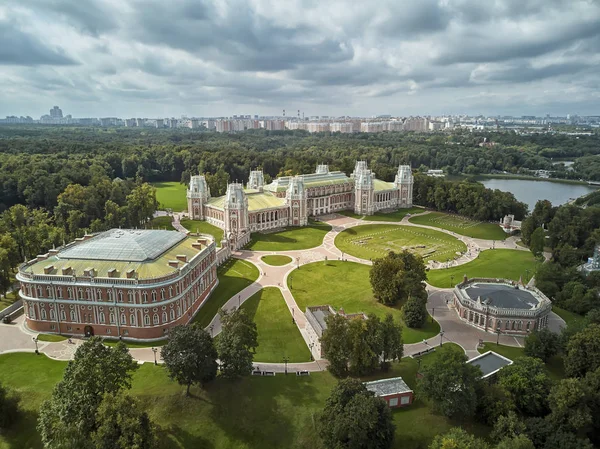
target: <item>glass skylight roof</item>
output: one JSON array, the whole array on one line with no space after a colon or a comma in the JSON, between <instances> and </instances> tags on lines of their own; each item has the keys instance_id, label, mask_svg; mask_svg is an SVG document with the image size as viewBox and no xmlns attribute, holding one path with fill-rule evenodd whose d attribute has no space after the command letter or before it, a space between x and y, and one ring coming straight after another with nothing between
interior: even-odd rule
<instances>
[{"instance_id":1,"label":"glass skylight roof","mask_svg":"<svg viewBox=\"0 0 600 449\"><path fill-rule=\"evenodd\" d=\"M141 262L155 259L172 247L186 238L185 234L176 231L156 230L135 230L113 229L95 236L89 240L77 244L60 252L57 256L61 259L113 260L118 261Z\"/></svg>"}]
</instances>

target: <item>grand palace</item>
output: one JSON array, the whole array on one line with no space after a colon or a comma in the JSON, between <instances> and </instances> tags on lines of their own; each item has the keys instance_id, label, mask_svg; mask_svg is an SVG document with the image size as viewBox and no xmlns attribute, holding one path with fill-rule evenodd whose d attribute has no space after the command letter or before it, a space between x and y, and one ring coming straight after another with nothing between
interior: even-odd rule
<instances>
[{"instance_id":1,"label":"grand palace","mask_svg":"<svg viewBox=\"0 0 600 449\"><path fill-rule=\"evenodd\" d=\"M228 184L226 195L218 197L212 197L204 176L192 176L187 190L188 212L191 219L204 220L224 230L226 239L231 249L237 249L249 242L251 233L290 226L306 226L310 217L348 210L361 215L371 215L380 210L389 210L412 207L413 193L413 178L410 166L404 165L399 166L394 182L378 180L365 161L358 161L352 174L348 176L340 171L330 171L327 165L318 165L315 173L293 176L280 177L265 186L263 171L251 171L246 187L239 183Z\"/></svg>"}]
</instances>

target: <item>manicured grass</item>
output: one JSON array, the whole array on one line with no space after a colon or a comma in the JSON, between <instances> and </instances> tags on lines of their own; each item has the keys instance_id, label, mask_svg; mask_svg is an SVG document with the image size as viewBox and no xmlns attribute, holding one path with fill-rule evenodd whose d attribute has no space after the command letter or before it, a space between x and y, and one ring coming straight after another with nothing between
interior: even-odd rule
<instances>
[{"instance_id":1,"label":"manicured grass","mask_svg":"<svg viewBox=\"0 0 600 449\"><path fill-rule=\"evenodd\" d=\"M223 238L224 231L221 229L205 221L197 220L190 220L186 219L180 221L181 225L191 232L196 233L198 232L211 235L215 238L217 248L221 246L221 241Z\"/></svg>"},{"instance_id":2,"label":"manicured grass","mask_svg":"<svg viewBox=\"0 0 600 449\"><path fill-rule=\"evenodd\" d=\"M577 325L586 318L583 316L556 306L552 306L552 311L560 317L566 322L567 326L572 325Z\"/></svg>"},{"instance_id":3,"label":"manicured grass","mask_svg":"<svg viewBox=\"0 0 600 449\"><path fill-rule=\"evenodd\" d=\"M494 240L505 240L508 236L499 225L486 222L480 222L456 215L452 214L446 214L438 212L430 212L430 213L409 218L411 223L436 227L448 230L458 234L475 238Z\"/></svg>"},{"instance_id":4,"label":"manicured grass","mask_svg":"<svg viewBox=\"0 0 600 449\"><path fill-rule=\"evenodd\" d=\"M192 387L192 397L186 398L183 387L169 379L164 367L146 363L135 372L130 392L161 428L159 449L211 448L215 449L282 448L323 449L317 433L318 415L337 380L327 372L313 373L309 376L279 375L272 377L250 377L232 380L219 378L202 389ZM0 449L26 448L41 449L41 443L36 429L37 411L42 401L49 398L53 387L61 379L66 363L54 361L42 356L21 353L0 355L0 382L21 396L22 418L13 430L0 435ZM489 432L488 428L468 423L457 423L432 413L428 404L418 396L411 406L392 411L396 431L394 449L425 449L436 435L448 431L452 426L461 425L468 431L484 437ZM401 376L411 388L416 389L417 360L406 358L394 364L389 371L368 379ZM426 363L437 354L424 356L422 363Z\"/></svg>"},{"instance_id":5,"label":"manicured grass","mask_svg":"<svg viewBox=\"0 0 600 449\"><path fill-rule=\"evenodd\" d=\"M162 216L153 218L150 222L146 224L146 229L175 230L172 225L172 217L168 216Z\"/></svg>"},{"instance_id":6,"label":"manicured grass","mask_svg":"<svg viewBox=\"0 0 600 449\"><path fill-rule=\"evenodd\" d=\"M219 284L202 306L194 318L194 322L198 322L203 327L207 327L220 309L229 299L254 282L259 276L259 270L251 263L237 259L231 259L218 268L218 274Z\"/></svg>"},{"instance_id":7,"label":"manicured grass","mask_svg":"<svg viewBox=\"0 0 600 449\"><path fill-rule=\"evenodd\" d=\"M288 256L282 255L267 255L260 258L265 263L272 266L282 266L287 264L291 262L292 258Z\"/></svg>"},{"instance_id":8,"label":"manicured grass","mask_svg":"<svg viewBox=\"0 0 600 449\"><path fill-rule=\"evenodd\" d=\"M8 293L5 297L0 298L0 311L11 305L16 301L19 299L18 294L18 292L14 291Z\"/></svg>"},{"instance_id":9,"label":"manicured grass","mask_svg":"<svg viewBox=\"0 0 600 449\"><path fill-rule=\"evenodd\" d=\"M421 213L425 211L425 209L417 207L412 207L407 209L402 209L389 213L377 212L373 215L364 217L365 220L376 221L400 221L408 214L412 214Z\"/></svg>"},{"instance_id":10,"label":"manicured grass","mask_svg":"<svg viewBox=\"0 0 600 449\"><path fill-rule=\"evenodd\" d=\"M123 340L123 341L127 347L132 349L137 348L144 348L159 347L165 345L168 341L168 339L161 339L163 340L158 340L154 342L139 342ZM118 344L118 340L104 339L103 342L104 345L113 347Z\"/></svg>"},{"instance_id":11,"label":"manicured grass","mask_svg":"<svg viewBox=\"0 0 600 449\"><path fill-rule=\"evenodd\" d=\"M279 289L274 287L269 287L258 292L243 303L242 308L246 310L256 323L258 331L258 341L259 345L254 356L254 362L264 362L281 363L284 357L288 357L290 362L310 362L310 352L296 325L292 323L292 316Z\"/></svg>"},{"instance_id":12,"label":"manicured grass","mask_svg":"<svg viewBox=\"0 0 600 449\"><path fill-rule=\"evenodd\" d=\"M401 252L404 248L420 255L426 260L446 261L457 257L457 253L462 253L466 251L466 245L456 238L444 233L434 230L409 226L385 224L370 224L351 227L338 234L335 239L335 245L343 252L364 259L372 259L384 257L390 251Z\"/></svg>"},{"instance_id":13,"label":"manicured grass","mask_svg":"<svg viewBox=\"0 0 600 449\"><path fill-rule=\"evenodd\" d=\"M176 212L179 212L187 209L187 203L186 194L187 186L178 182L159 182L151 184L157 189L156 195L157 201L158 199L160 209L171 209Z\"/></svg>"},{"instance_id":14,"label":"manicured grass","mask_svg":"<svg viewBox=\"0 0 600 449\"><path fill-rule=\"evenodd\" d=\"M279 251L308 249L316 247L322 244L324 236L331 230L331 226L324 223L312 223L308 226L302 227L289 227L281 231L269 233L253 233L251 240L245 249L257 251Z\"/></svg>"},{"instance_id":15,"label":"manicured grass","mask_svg":"<svg viewBox=\"0 0 600 449\"><path fill-rule=\"evenodd\" d=\"M478 348L479 353L484 353L488 351L493 351L514 361L517 358L525 356L524 349L523 347L515 347L503 345L497 345L492 342L485 342L483 348ZM546 364L546 368L550 377L555 380L565 379L564 365L562 357L559 355L554 355Z\"/></svg>"},{"instance_id":16,"label":"manicured grass","mask_svg":"<svg viewBox=\"0 0 600 449\"><path fill-rule=\"evenodd\" d=\"M386 313L392 313L395 319L402 321L400 307L388 307L378 302L373 296L369 278L370 266L358 263L337 261L330 261L326 262L317 262L304 265L293 271L288 278L288 283L297 304L304 313L307 306L322 305L330 305L336 309L342 307L346 313L355 313L360 312L373 313L383 318ZM419 329L412 329L404 326L403 331L404 343L415 343L434 336L438 334L440 329L437 321L432 322L428 317L423 328Z\"/></svg>"},{"instance_id":17,"label":"manicured grass","mask_svg":"<svg viewBox=\"0 0 600 449\"><path fill-rule=\"evenodd\" d=\"M358 214L353 213L355 212L349 211L339 211L335 213L357 219L361 219L365 216L364 215Z\"/></svg>"},{"instance_id":18,"label":"manicured grass","mask_svg":"<svg viewBox=\"0 0 600 449\"><path fill-rule=\"evenodd\" d=\"M62 336L64 335L43 334L39 334L37 338L38 338L39 341L48 342L61 342L66 340L70 337Z\"/></svg>"},{"instance_id":19,"label":"manicured grass","mask_svg":"<svg viewBox=\"0 0 600 449\"><path fill-rule=\"evenodd\" d=\"M465 264L445 269L428 270L428 283L433 286L441 288L449 288L456 284L461 282L465 274L470 278L478 277L491 278L500 278L517 280L522 276L525 283L535 274L536 268L540 262L536 260L532 254L528 251L504 249L489 249L481 252L478 257L474 260ZM529 270L529 278L527 276L527 270Z\"/></svg>"}]
</instances>

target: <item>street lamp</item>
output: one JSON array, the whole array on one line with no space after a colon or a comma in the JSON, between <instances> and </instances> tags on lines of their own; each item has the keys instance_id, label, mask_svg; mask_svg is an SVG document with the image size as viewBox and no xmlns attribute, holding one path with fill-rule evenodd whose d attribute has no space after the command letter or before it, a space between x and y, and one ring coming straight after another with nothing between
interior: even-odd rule
<instances>
[{"instance_id":1,"label":"street lamp","mask_svg":"<svg viewBox=\"0 0 600 449\"><path fill-rule=\"evenodd\" d=\"M314 341L312 344L311 342L309 346L310 354L310 360L313 361L314 359L313 355L312 350L314 346Z\"/></svg>"},{"instance_id":2,"label":"street lamp","mask_svg":"<svg viewBox=\"0 0 600 449\"><path fill-rule=\"evenodd\" d=\"M440 347L442 346L442 342L444 334L444 333L443 329L440 333Z\"/></svg>"},{"instance_id":3,"label":"street lamp","mask_svg":"<svg viewBox=\"0 0 600 449\"><path fill-rule=\"evenodd\" d=\"M531 270L527 269L526 270L526 277L528 283L529 281L529 271Z\"/></svg>"},{"instance_id":4,"label":"street lamp","mask_svg":"<svg viewBox=\"0 0 600 449\"><path fill-rule=\"evenodd\" d=\"M154 347L151 348L154 354L154 364L157 365L157 354L156 356L158 349Z\"/></svg>"},{"instance_id":5,"label":"street lamp","mask_svg":"<svg viewBox=\"0 0 600 449\"><path fill-rule=\"evenodd\" d=\"M291 289L293 288L292 283L293 278L291 274L290 275L289 277L290 281L290 289Z\"/></svg>"},{"instance_id":6,"label":"street lamp","mask_svg":"<svg viewBox=\"0 0 600 449\"><path fill-rule=\"evenodd\" d=\"M432 308L432 311L431 320L433 323L434 319L435 308Z\"/></svg>"},{"instance_id":7,"label":"street lamp","mask_svg":"<svg viewBox=\"0 0 600 449\"><path fill-rule=\"evenodd\" d=\"M38 340L37 335L36 337L32 337L32 339L35 344L36 349L35 350L35 354L38 355L39 355L38 344Z\"/></svg>"},{"instance_id":8,"label":"street lamp","mask_svg":"<svg viewBox=\"0 0 600 449\"><path fill-rule=\"evenodd\" d=\"M292 306L292 324L295 324L295 310Z\"/></svg>"},{"instance_id":9,"label":"street lamp","mask_svg":"<svg viewBox=\"0 0 600 449\"><path fill-rule=\"evenodd\" d=\"M452 275L450 276L451 280L451 284L450 286L451 288L454 284L453 282L454 276L455 275Z\"/></svg>"},{"instance_id":10,"label":"street lamp","mask_svg":"<svg viewBox=\"0 0 600 449\"><path fill-rule=\"evenodd\" d=\"M297 263L297 267L298 269L300 268L299 263L300 259L299 255L296 259Z\"/></svg>"},{"instance_id":11,"label":"street lamp","mask_svg":"<svg viewBox=\"0 0 600 449\"><path fill-rule=\"evenodd\" d=\"M241 295L238 295L238 309L240 308L241 302Z\"/></svg>"},{"instance_id":12,"label":"street lamp","mask_svg":"<svg viewBox=\"0 0 600 449\"><path fill-rule=\"evenodd\" d=\"M289 357L283 357L283 361L285 365L285 375L287 375L288 374L287 369L287 364L289 361Z\"/></svg>"},{"instance_id":13,"label":"street lamp","mask_svg":"<svg viewBox=\"0 0 600 449\"><path fill-rule=\"evenodd\" d=\"M498 327L496 331L497 335L497 347L499 344L499 338L501 333L501 329Z\"/></svg>"},{"instance_id":14,"label":"street lamp","mask_svg":"<svg viewBox=\"0 0 600 449\"><path fill-rule=\"evenodd\" d=\"M209 327L210 331L211 338L213 337L213 333L214 325L211 324Z\"/></svg>"}]
</instances>

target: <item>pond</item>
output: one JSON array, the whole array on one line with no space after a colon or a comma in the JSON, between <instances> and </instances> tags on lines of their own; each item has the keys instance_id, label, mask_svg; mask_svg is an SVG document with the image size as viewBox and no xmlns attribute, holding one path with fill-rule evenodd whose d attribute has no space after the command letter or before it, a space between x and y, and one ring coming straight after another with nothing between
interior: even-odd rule
<instances>
[{"instance_id":1,"label":"pond","mask_svg":"<svg viewBox=\"0 0 600 449\"><path fill-rule=\"evenodd\" d=\"M596 187L579 184L572 184L538 180L504 179L493 178L480 181L485 187L513 193L517 200L526 203L531 211L538 200L547 199L555 206L566 203L573 199L577 198L596 190Z\"/></svg>"}]
</instances>

